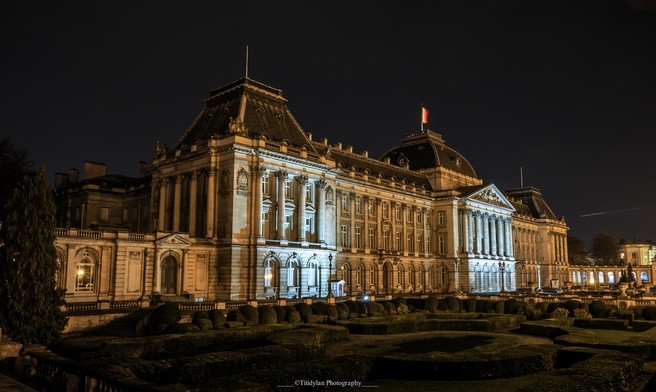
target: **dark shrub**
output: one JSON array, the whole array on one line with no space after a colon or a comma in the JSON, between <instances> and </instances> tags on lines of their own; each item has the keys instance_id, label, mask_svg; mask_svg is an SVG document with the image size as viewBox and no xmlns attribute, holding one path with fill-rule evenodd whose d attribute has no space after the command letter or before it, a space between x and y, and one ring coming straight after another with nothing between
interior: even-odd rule
<instances>
[{"instance_id":1,"label":"dark shrub","mask_svg":"<svg viewBox=\"0 0 656 392\"><path fill-rule=\"evenodd\" d=\"M301 302L296 304L295 303L294 307L298 312L302 321L307 323L308 319L308 316L313 315L311 306L303 302Z\"/></svg>"},{"instance_id":2,"label":"dark shrub","mask_svg":"<svg viewBox=\"0 0 656 392\"><path fill-rule=\"evenodd\" d=\"M505 302L504 313L511 314L518 314L520 309L520 302L513 298L512 298L510 299L509 299Z\"/></svg>"},{"instance_id":3,"label":"dark shrub","mask_svg":"<svg viewBox=\"0 0 656 392\"><path fill-rule=\"evenodd\" d=\"M397 314L396 306L393 302L389 301L384 301L380 303L385 307L386 314L393 315Z\"/></svg>"},{"instance_id":4,"label":"dark shrub","mask_svg":"<svg viewBox=\"0 0 656 392\"><path fill-rule=\"evenodd\" d=\"M199 320L195 323L193 324L195 325L201 330L211 330L213 327L212 321L208 319L197 319Z\"/></svg>"},{"instance_id":5,"label":"dark shrub","mask_svg":"<svg viewBox=\"0 0 656 392\"><path fill-rule=\"evenodd\" d=\"M656 320L656 306L647 306L642 309L642 318L645 320Z\"/></svg>"},{"instance_id":6,"label":"dark shrub","mask_svg":"<svg viewBox=\"0 0 656 392\"><path fill-rule=\"evenodd\" d=\"M327 310L326 308L327 304L323 302L314 302L310 305L312 310L312 314L319 315L327 315Z\"/></svg>"},{"instance_id":7,"label":"dark shrub","mask_svg":"<svg viewBox=\"0 0 656 392\"><path fill-rule=\"evenodd\" d=\"M328 304L327 307L327 315L332 318L335 319L341 318L340 317L340 316L338 308L335 304Z\"/></svg>"},{"instance_id":8,"label":"dark shrub","mask_svg":"<svg viewBox=\"0 0 656 392\"><path fill-rule=\"evenodd\" d=\"M356 316L359 314L359 307L357 302L355 301L349 300L344 302L344 303L348 308L349 314Z\"/></svg>"},{"instance_id":9,"label":"dark shrub","mask_svg":"<svg viewBox=\"0 0 656 392\"><path fill-rule=\"evenodd\" d=\"M450 312L459 313L462 308L462 301L458 298L451 296L445 298L446 306L446 310Z\"/></svg>"},{"instance_id":10,"label":"dark shrub","mask_svg":"<svg viewBox=\"0 0 656 392\"><path fill-rule=\"evenodd\" d=\"M496 301L490 300L485 300L485 306L484 304L485 312L488 313L492 313L495 311L496 307Z\"/></svg>"},{"instance_id":11,"label":"dark shrub","mask_svg":"<svg viewBox=\"0 0 656 392\"><path fill-rule=\"evenodd\" d=\"M379 302L374 302L374 306L376 310L376 311L379 315L383 315L386 314L386 310L384 306Z\"/></svg>"},{"instance_id":12,"label":"dark shrub","mask_svg":"<svg viewBox=\"0 0 656 392\"><path fill-rule=\"evenodd\" d=\"M589 311L594 318L603 318L607 316L608 312L608 307L604 302L599 300L594 300L596 301L592 301L589 305Z\"/></svg>"},{"instance_id":13,"label":"dark shrub","mask_svg":"<svg viewBox=\"0 0 656 392\"><path fill-rule=\"evenodd\" d=\"M425 305L426 299L412 298L410 299L406 299L406 301L408 308L409 312L412 312L421 310L425 310Z\"/></svg>"},{"instance_id":14,"label":"dark shrub","mask_svg":"<svg viewBox=\"0 0 656 392\"><path fill-rule=\"evenodd\" d=\"M240 307L239 308L240 313L241 312L244 317L245 321L245 324L250 326L259 324L259 319L258 310L257 308L251 305L244 305Z\"/></svg>"},{"instance_id":15,"label":"dark shrub","mask_svg":"<svg viewBox=\"0 0 656 392\"><path fill-rule=\"evenodd\" d=\"M466 308L467 312L474 312L478 311L476 309L478 300L475 298L468 298L466 302Z\"/></svg>"},{"instance_id":16,"label":"dark shrub","mask_svg":"<svg viewBox=\"0 0 656 392\"><path fill-rule=\"evenodd\" d=\"M447 303L445 298L441 298L443 299L438 299L438 303L437 310L443 311L443 312L447 311Z\"/></svg>"},{"instance_id":17,"label":"dark shrub","mask_svg":"<svg viewBox=\"0 0 656 392\"><path fill-rule=\"evenodd\" d=\"M484 313L486 312L485 308L486 304L487 301L482 299L478 300L477 301L475 307L475 312Z\"/></svg>"},{"instance_id":18,"label":"dark shrub","mask_svg":"<svg viewBox=\"0 0 656 392\"><path fill-rule=\"evenodd\" d=\"M297 323L301 322L301 318L300 314L296 309L295 307L291 306L286 306L284 307L285 313L285 317L284 321L288 323Z\"/></svg>"},{"instance_id":19,"label":"dark shrub","mask_svg":"<svg viewBox=\"0 0 656 392\"><path fill-rule=\"evenodd\" d=\"M431 295L426 298L424 304L424 309L430 312L435 312L438 308L439 301L437 297Z\"/></svg>"},{"instance_id":20,"label":"dark shrub","mask_svg":"<svg viewBox=\"0 0 656 392\"><path fill-rule=\"evenodd\" d=\"M572 299L568 299L564 304L564 306L570 313L570 315L573 315L575 309L578 309L582 302L577 300Z\"/></svg>"},{"instance_id":21,"label":"dark shrub","mask_svg":"<svg viewBox=\"0 0 656 392\"><path fill-rule=\"evenodd\" d=\"M155 309L151 314L150 323L154 325L159 324L164 324L169 325L175 323L181 319L181 314L178 307L177 303L173 303L167 302L160 306Z\"/></svg>"},{"instance_id":22,"label":"dark shrub","mask_svg":"<svg viewBox=\"0 0 656 392\"><path fill-rule=\"evenodd\" d=\"M340 302L335 305L338 311L338 315L339 319L345 319L349 318L350 310L348 306L344 303Z\"/></svg>"},{"instance_id":23,"label":"dark shrub","mask_svg":"<svg viewBox=\"0 0 656 392\"><path fill-rule=\"evenodd\" d=\"M217 309L213 309L208 312L208 316L212 323L214 329L223 328L226 320L226 318L223 312L222 311Z\"/></svg>"},{"instance_id":24,"label":"dark shrub","mask_svg":"<svg viewBox=\"0 0 656 392\"><path fill-rule=\"evenodd\" d=\"M637 307L633 307L635 308L631 308L631 311L633 311L635 318L636 319L642 319L643 317L642 313L643 309L644 308Z\"/></svg>"},{"instance_id":25,"label":"dark shrub","mask_svg":"<svg viewBox=\"0 0 656 392\"><path fill-rule=\"evenodd\" d=\"M635 315L634 315L633 311L623 310L619 311L615 314L615 317L620 318L618 319L628 320L629 324L632 324L635 319Z\"/></svg>"},{"instance_id":26,"label":"dark shrub","mask_svg":"<svg viewBox=\"0 0 656 392\"><path fill-rule=\"evenodd\" d=\"M357 301L356 303L358 307L358 316L367 316L368 314L368 309L364 302L360 301ZM368 303L370 302L365 302Z\"/></svg>"},{"instance_id":27,"label":"dark shrub","mask_svg":"<svg viewBox=\"0 0 656 392\"><path fill-rule=\"evenodd\" d=\"M194 313L192 317L192 323L200 327L197 322L202 319L209 319L209 315L207 311L203 311L201 310L194 312Z\"/></svg>"},{"instance_id":28,"label":"dark shrub","mask_svg":"<svg viewBox=\"0 0 656 392\"><path fill-rule=\"evenodd\" d=\"M625 330L628 328L629 320L611 319L574 319L573 326L583 328L598 329Z\"/></svg>"},{"instance_id":29,"label":"dark shrub","mask_svg":"<svg viewBox=\"0 0 656 392\"><path fill-rule=\"evenodd\" d=\"M237 309L233 309L229 310L227 315L226 317L226 321L231 322L237 321L238 322L245 322L245 319L241 312Z\"/></svg>"},{"instance_id":30,"label":"dark shrub","mask_svg":"<svg viewBox=\"0 0 656 392\"><path fill-rule=\"evenodd\" d=\"M398 309L398 307L399 305L403 304L407 306L408 305L405 298L401 297L397 297L392 300L392 301Z\"/></svg>"},{"instance_id":31,"label":"dark shrub","mask_svg":"<svg viewBox=\"0 0 656 392\"><path fill-rule=\"evenodd\" d=\"M539 320L543 318L544 314L541 309L537 307L533 304L527 303L524 309L524 313L526 317L529 321Z\"/></svg>"},{"instance_id":32,"label":"dark shrub","mask_svg":"<svg viewBox=\"0 0 656 392\"><path fill-rule=\"evenodd\" d=\"M548 314L547 311L549 304L545 302L540 302L535 304L535 308L542 314Z\"/></svg>"},{"instance_id":33,"label":"dark shrub","mask_svg":"<svg viewBox=\"0 0 656 392\"><path fill-rule=\"evenodd\" d=\"M273 306L273 308L276 313L277 319L277 323L283 323L285 320L285 315L286 313L284 307L277 305Z\"/></svg>"},{"instance_id":34,"label":"dark shrub","mask_svg":"<svg viewBox=\"0 0 656 392\"><path fill-rule=\"evenodd\" d=\"M170 334L181 333L196 332L200 330L197 326L191 323L175 323L166 328L165 333Z\"/></svg>"},{"instance_id":35,"label":"dark shrub","mask_svg":"<svg viewBox=\"0 0 656 392\"><path fill-rule=\"evenodd\" d=\"M276 312L273 307L268 305L258 307L259 315L259 321L258 319L259 324L273 324L277 323L278 319Z\"/></svg>"},{"instance_id":36,"label":"dark shrub","mask_svg":"<svg viewBox=\"0 0 656 392\"><path fill-rule=\"evenodd\" d=\"M498 314L503 314L505 309L505 301L499 300L500 301L496 301L495 304L494 312Z\"/></svg>"},{"instance_id":37,"label":"dark shrub","mask_svg":"<svg viewBox=\"0 0 656 392\"><path fill-rule=\"evenodd\" d=\"M367 315L370 316L379 316L383 314L384 310L384 307L381 311L380 305L381 307L383 306L377 303L368 301L364 303L367 310Z\"/></svg>"}]
</instances>

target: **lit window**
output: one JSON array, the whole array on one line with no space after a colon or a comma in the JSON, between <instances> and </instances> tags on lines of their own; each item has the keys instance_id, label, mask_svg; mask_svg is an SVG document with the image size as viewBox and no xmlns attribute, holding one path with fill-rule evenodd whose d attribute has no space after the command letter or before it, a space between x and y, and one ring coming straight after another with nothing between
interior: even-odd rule
<instances>
[{"instance_id":1,"label":"lit window","mask_svg":"<svg viewBox=\"0 0 656 392\"><path fill-rule=\"evenodd\" d=\"M446 253L446 237L444 236L439 236L438 241L438 253L441 255L445 255Z\"/></svg>"},{"instance_id":2,"label":"lit window","mask_svg":"<svg viewBox=\"0 0 656 392\"><path fill-rule=\"evenodd\" d=\"M355 201L356 207L356 212L359 216L360 215L363 213L363 202L362 198L358 197L357 197Z\"/></svg>"},{"instance_id":3,"label":"lit window","mask_svg":"<svg viewBox=\"0 0 656 392\"><path fill-rule=\"evenodd\" d=\"M306 203L310 203L309 204L313 203L313 194L314 196L313 188L312 184L308 182L305 186L306 198Z\"/></svg>"},{"instance_id":4,"label":"lit window","mask_svg":"<svg viewBox=\"0 0 656 392\"><path fill-rule=\"evenodd\" d=\"M307 275L308 286L317 286L317 271L318 273L317 264L314 262L310 262L308 266L308 270Z\"/></svg>"},{"instance_id":5,"label":"lit window","mask_svg":"<svg viewBox=\"0 0 656 392\"><path fill-rule=\"evenodd\" d=\"M75 291L81 292L86 291L94 291L95 262L88 257L84 257L76 264L76 270Z\"/></svg>"},{"instance_id":6,"label":"lit window","mask_svg":"<svg viewBox=\"0 0 656 392\"><path fill-rule=\"evenodd\" d=\"M446 215L445 211L438 211L438 225L445 225L446 223Z\"/></svg>"},{"instance_id":7,"label":"lit window","mask_svg":"<svg viewBox=\"0 0 656 392\"><path fill-rule=\"evenodd\" d=\"M383 202L382 205L382 212L383 218L389 219L389 205L387 202Z\"/></svg>"},{"instance_id":8,"label":"lit window","mask_svg":"<svg viewBox=\"0 0 656 392\"><path fill-rule=\"evenodd\" d=\"M276 280L278 274L275 259L269 258L266 262L264 274L264 287L273 287L278 285Z\"/></svg>"},{"instance_id":9,"label":"lit window","mask_svg":"<svg viewBox=\"0 0 656 392\"><path fill-rule=\"evenodd\" d=\"M341 207L342 211L347 212L349 211L349 200L348 195L344 194L342 194L341 199Z\"/></svg>"},{"instance_id":10,"label":"lit window","mask_svg":"<svg viewBox=\"0 0 656 392\"><path fill-rule=\"evenodd\" d=\"M262 182L262 195L268 196L270 193L269 176L267 175L263 175L261 180Z\"/></svg>"},{"instance_id":11,"label":"lit window","mask_svg":"<svg viewBox=\"0 0 656 392\"><path fill-rule=\"evenodd\" d=\"M293 181L284 181L284 194L286 199L293 199L293 196L291 182Z\"/></svg>"},{"instance_id":12,"label":"lit window","mask_svg":"<svg viewBox=\"0 0 656 392\"><path fill-rule=\"evenodd\" d=\"M376 248L375 239L375 233L374 228L369 228L368 231L369 244L369 248L375 249Z\"/></svg>"},{"instance_id":13,"label":"lit window","mask_svg":"<svg viewBox=\"0 0 656 392\"><path fill-rule=\"evenodd\" d=\"M397 203L394 208L395 210L395 219L398 221L402 220L401 219L401 209L399 205Z\"/></svg>"},{"instance_id":14,"label":"lit window","mask_svg":"<svg viewBox=\"0 0 656 392\"><path fill-rule=\"evenodd\" d=\"M348 225L341 225L342 245L344 247L349 247L350 245L350 238L349 234Z\"/></svg>"}]
</instances>

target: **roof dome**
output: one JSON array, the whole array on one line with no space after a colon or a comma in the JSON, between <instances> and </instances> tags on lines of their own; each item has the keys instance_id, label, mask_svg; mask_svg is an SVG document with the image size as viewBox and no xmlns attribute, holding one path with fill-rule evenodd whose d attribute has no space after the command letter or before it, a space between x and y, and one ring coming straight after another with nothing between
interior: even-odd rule
<instances>
[{"instance_id":1,"label":"roof dome","mask_svg":"<svg viewBox=\"0 0 656 392\"><path fill-rule=\"evenodd\" d=\"M419 133L406 135L399 146L393 148L380 159L385 160L389 157L389 162L394 165L414 170L432 169L440 167L460 173L468 176L477 178L474 168L464 156L446 145L440 134L434 132L429 130L425 130Z\"/></svg>"}]
</instances>

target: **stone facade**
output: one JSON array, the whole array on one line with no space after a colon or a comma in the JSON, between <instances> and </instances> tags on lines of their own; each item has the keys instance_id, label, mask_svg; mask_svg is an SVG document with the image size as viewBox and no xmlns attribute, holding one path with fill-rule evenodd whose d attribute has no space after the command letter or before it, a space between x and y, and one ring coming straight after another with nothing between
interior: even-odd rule
<instances>
[{"instance_id":1,"label":"stone facade","mask_svg":"<svg viewBox=\"0 0 656 392\"><path fill-rule=\"evenodd\" d=\"M59 284L67 289L67 302L134 300L156 295L217 301L315 297L351 295L413 293L482 293L517 290L537 281L542 288L556 286L568 276L565 220L555 217L536 188L524 188L502 192L493 184L483 182L465 157L446 145L441 135L427 129L407 136L379 160L327 140L315 141L309 133L304 132L287 107L281 91L247 78L212 91L203 110L172 149L157 141L154 160L148 171L141 162L138 177L108 175L102 164L87 161L81 181L76 170L55 175L58 212L57 246L60 268Z\"/></svg>"}]
</instances>

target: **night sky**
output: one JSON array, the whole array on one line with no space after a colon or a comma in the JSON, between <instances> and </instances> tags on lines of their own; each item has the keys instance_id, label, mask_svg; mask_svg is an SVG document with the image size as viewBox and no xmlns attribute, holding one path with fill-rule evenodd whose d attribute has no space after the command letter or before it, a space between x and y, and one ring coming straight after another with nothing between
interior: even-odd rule
<instances>
[{"instance_id":1,"label":"night sky","mask_svg":"<svg viewBox=\"0 0 656 392\"><path fill-rule=\"evenodd\" d=\"M539 188L556 214L567 219L571 234L590 244L594 234L605 231L624 239L656 240L656 142L656 8L651 1L592 0L424 1L348 1L131 1L3 2L0 6L0 136L10 136L17 145L28 150L36 165L44 165L52 182L54 173L81 166L85 159L107 163L109 172L136 176L138 160L151 162L156 139L173 146L202 108L210 90L243 77L245 45L250 47L249 77L282 90L290 108L303 128L317 139L325 137L379 157L399 142L404 134L420 130L420 103L430 111L428 128L441 133L447 144L466 156L484 182L494 182L501 190L520 186L520 166L525 184Z\"/></svg>"}]
</instances>

